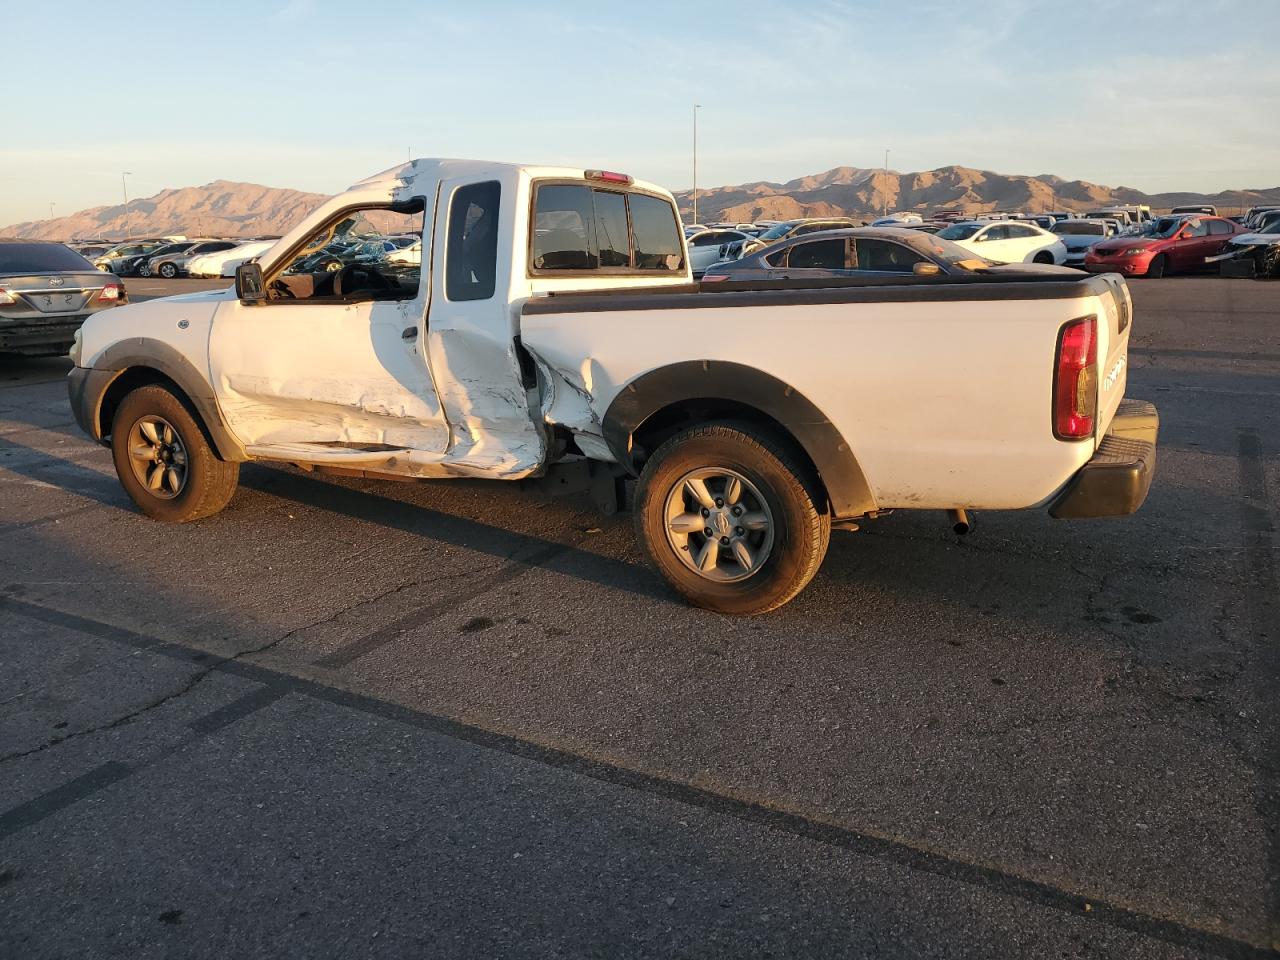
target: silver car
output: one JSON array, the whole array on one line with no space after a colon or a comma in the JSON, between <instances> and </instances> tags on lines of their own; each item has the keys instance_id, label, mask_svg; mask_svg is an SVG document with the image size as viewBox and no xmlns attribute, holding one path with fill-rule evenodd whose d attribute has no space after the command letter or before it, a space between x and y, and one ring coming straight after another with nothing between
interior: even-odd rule
<instances>
[{"instance_id":1,"label":"silver car","mask_svg":"<svg viewBox=\"0 0 1280 960\"><path fill-rule=\"evenodd\" d=\"M124 303L126 299L123 284L113 276L97 269L85 258L59 243L0 238L0 353L14 353L27 356L45 356L63 354L68 351L83 320L93 313Z\"/></svg>"},{"instance_id":2,"label":"silver car","mask_svg":"<svg viewBox=\"0 0 1280 960\"><path fill-rule=\"evenodd\" d=\"M169 279L184 275L188 264L193 258L205 254L229 250L244 242L237 240L205 240L197 242L180 252L152 257L140 271L141 276L158 276Z\"/></svg>"}]
</instances>

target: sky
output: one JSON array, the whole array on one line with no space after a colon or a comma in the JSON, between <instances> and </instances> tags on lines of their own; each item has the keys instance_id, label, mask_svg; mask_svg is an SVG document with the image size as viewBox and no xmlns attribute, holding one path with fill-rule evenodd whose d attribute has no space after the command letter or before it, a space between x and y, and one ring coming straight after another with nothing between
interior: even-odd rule
<instances>
[{"instance_id":1,"label":"sky","mask_svg":"<svg viewBox=\"0 0 1280 960\"><path fill-rule=\"evenodd\" d=\"M131 198L224 178L330 194L412 156L459 157L617 169L679 191L692 185L692 105L698 110L698 184L705 187L759 180L784 181L838 166L881 167L907 172L957 164L1009 174L1049 174L1153 192L1280 186L1280 67L1273 44L1280 31L1280 0L966 0L828 0L610 3L369 0L224 0L162 5L0 0L0 19L11 42L6 43L0 83L0 225L55 215L122 201L122 171ZM55 42L73 22L75 42Z\"/></svg>"}]
</instances>

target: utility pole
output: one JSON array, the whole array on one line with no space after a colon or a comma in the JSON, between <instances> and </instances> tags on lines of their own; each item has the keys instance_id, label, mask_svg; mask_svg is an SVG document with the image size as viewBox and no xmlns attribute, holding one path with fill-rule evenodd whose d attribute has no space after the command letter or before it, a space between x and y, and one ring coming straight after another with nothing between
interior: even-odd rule
<instances>
[{"instance_id":1,"label":"utility pole","mask_svg":"<svg viewBox=\"0 0 1280 960\"><path fill-rule=\"evenodd\" d=\"M882 211L882 216L887 216L888 210L888 169L889 155L890 151L887 147L885 151L884 168L884 191Z\"/></svg>"},{"instance_id":2,"label":"utility pole","mask_svg":"<svg viewBox=\"0 0 1280 960\"><path fill-rule=\"evenodd\" d=\"M49 208L50 214L49 219L52 221L54 218L54 208L56 203L50 200L49 204Z\"/></svg>"},{"instance_id":3,"label":"utility pole","mask_svg":"<svg viewBox=\"0 0 1280 960\"><path fill-rule=\"evenodd\" d=\"M122 172L122 192L124 207L124 216L125 224L124 233L126 239L128 236L128 201L126 177L132 174L129 172Z\"/></svg>"},{"instance_id":4,"label":"utility pole","mask_svg":"<svg viewBox=\"0 0 1280 960\"><path fill-rule=\"evenodd\" d=\"M697 175L697 133L698 111L702 105L694 103L692 112L693 120L693 182L692 219L694 223L698 222L697 202L698 198Z\"/></svg>"}]
</instances>

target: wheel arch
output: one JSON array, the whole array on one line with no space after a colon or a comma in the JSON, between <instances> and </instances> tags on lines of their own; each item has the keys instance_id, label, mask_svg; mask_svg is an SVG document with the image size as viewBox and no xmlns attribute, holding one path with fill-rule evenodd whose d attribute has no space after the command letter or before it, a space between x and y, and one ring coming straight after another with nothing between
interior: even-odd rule
<instances>
[{"instance_id":1,"label":"wheel arch","mask_svg":"<svg viewBox=\"0 0 1280 960\"><path fill-rule=\"evenodd\" d=\"M104 440L110 436L112 419L119 404L128 393L142 386L157 384L169 389L189 406L207 441L221 460L238 462L249 459L243 446L226 428L221 419L213 390L191 361L169 344L144 338L132 338L110 347L98 356L78 397L74 381L72 387L72 405L77 408L77 418L95 439Z\"/></svg>"},{"instance_id":2,"label":"wheel arch","mask_svg":"<svg viewBox=\"0 0 1280 960\"><path fill-rule=\"evenodd\" d=\"M803 455L821 484L833 516L843 520L876 511L876 503L864 474L851 449L834 424L802 393L772 375L746 365L724 361L697 360L677 363L649 371L627 385L611 403L602 420L603 436L620 465L637 474L645 456L682 427L713 419L740 419L772 426Z\"/></svg>"}]
</instances>

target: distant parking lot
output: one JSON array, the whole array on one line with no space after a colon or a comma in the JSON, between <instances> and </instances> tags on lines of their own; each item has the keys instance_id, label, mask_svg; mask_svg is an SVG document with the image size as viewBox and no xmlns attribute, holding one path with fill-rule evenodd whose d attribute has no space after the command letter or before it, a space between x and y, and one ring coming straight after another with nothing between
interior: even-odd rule
<instances>
[{"instance_id":1,"label":"distant parking lot","mask_svg":"<svg viewBox=\"0 0 1280 960\"><path fill-rule=\"evenodd\" d=\"M250 465L227 511L193 526L164 526L142 518L116 483L109 454L77 432L65 400L66 360L0 361L0 880L0 957L562 956L1271 956L1280 943L1280 606L1275 537L1280 475L1280 285L1242 280L1174 278L1131 283L1136 309L1128 394L1157 401L1163 418L1157 478L1144 509L1128 520L1056 523L1040 513L981 514L970 537L958 542L941 515L900 513L833 537L827 563L802 597L767 618L730 619L681 605L641 558L627 518L604 520L583 502L544 499L513 484L345 481ZM126 280L131 299L228 285L228 281Z\"/></svg>"}]
</instances>

